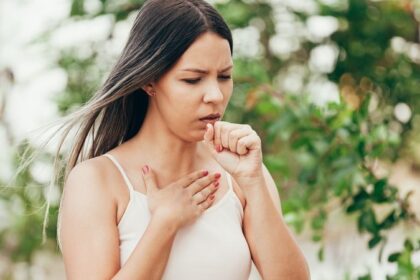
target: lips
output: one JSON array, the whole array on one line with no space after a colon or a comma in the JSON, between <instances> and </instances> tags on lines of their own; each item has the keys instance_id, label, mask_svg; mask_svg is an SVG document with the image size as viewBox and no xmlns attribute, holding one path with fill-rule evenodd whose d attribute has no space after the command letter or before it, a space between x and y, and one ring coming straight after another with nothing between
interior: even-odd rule
<instances>
[{"instance_id":1,"label":"lips","mask_svg":"<svg viewBox=\"0 0 420 280\"><path fill-rule=\"evenodd\" d=\"M213 119L209 118L204 118L199 120L204 123L206 123L204 124L211 123L212 125L216 124L214 123L220 120L220 118L211 118Z\"/></svg>"},{"instance_id":2,"label":"lips","mask_svg":"<svg viewBox=\"0 0 420 280\"><path fill-rule=\"evenodd\" d=\"M210 124L214 125L216 121L219 121L221 117L219 113L212 113L214 114L210 114L202 118L200 118L200 122L201 121L207 125L207 123L212 123Z\"/></svg>"},{"instance_id":3,"label":"lips","mask_svg":"<svg viewBox=\"0 0 420 280\"><path fill-rule=\"evenodd\" d=\"M202 118L199 119L201 120L208 121L212 120L216 120L220 119L220 114L218 113L213 113L215 114L210 114Z\"/></svg>"}]
</instances>

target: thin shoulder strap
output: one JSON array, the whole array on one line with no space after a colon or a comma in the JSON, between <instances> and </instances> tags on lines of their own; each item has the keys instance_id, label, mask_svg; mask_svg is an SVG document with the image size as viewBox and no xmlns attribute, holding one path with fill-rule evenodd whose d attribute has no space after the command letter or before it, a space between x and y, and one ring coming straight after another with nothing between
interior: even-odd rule
<instances>
[{"instance_id":1,"label":"thin shoulder strap","mask_svg":"<svg viewBox=\"0 0 420 280\"><path fill-rule=\"evenodd\" d=\"M128 178L128 177L124 171L122 167L116 159L115 157L110 154L104 154L104 156L108 157L114 164L120 172L130 192L134 191L134 190L133 186Z\"/></svg>"},{"instance_id":2,"label":"thin shoulder strap","mask_svg":"<svg viewBox=\"0 0 420 280\"><path fill-rule=\"evenodd\" d=\"M232 182L232 178L230 174L226 171L225 171L228 183L229 190L233 190Z\"/></svg>"}]
</instances>

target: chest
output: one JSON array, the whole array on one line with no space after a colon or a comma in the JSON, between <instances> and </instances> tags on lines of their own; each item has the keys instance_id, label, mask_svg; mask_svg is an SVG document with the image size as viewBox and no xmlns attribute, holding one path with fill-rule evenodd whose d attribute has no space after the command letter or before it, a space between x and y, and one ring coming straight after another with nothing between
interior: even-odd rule
<instances>
[{"instance_id":1,"label":"chest","mask_svg":"<svg viewBox=\"0 0 420 280\"><path fill-rule=\"evenodd\" d=\"M172 279L234 279L243 280L248 279L252 262L249 248L242 230L243 213L239 200L233 192L229 191L220 202L208 209L192 224L181 228L177 233L173 243L163 279L167 280ZM147 200L137 195L127 210L126 216L119 226L120 240L120 249L121 265L127 260L144 233L151 217L147 214Z\"/></svg>"},{"instance_id":2,"label":"chest","mask_svg":"<svg viewBox=\"0 0 420 280\"><path fill-rule=\"evenodd\" d=\"M207 169L211 172L219 172L221 175L220 181L219 188L215 193L215 199L213 203L215 205L220 202L229 190L231 183L233 192L238 198L243 210L245 208L246 202L245 198L240 188L232 177L227 175L227 173L220 167L214 167L214 166ZM137 171L129 169L125 172L135 191L140 193L145 196L147 196L146 186L142 175ZM129 201L129 194L125 186L119 186L117 194L117 221L120 221L122 216L124 213ZM159 187L164 187L170 183L171 179L163 179L156 178ZM117 184L124 184L124 182L120 180Z\"/></svg>"}]
</instances>

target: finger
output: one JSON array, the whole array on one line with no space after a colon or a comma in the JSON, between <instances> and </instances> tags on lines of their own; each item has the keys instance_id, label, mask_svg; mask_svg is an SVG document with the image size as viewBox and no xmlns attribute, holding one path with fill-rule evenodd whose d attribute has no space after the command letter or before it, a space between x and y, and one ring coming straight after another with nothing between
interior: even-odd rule
<instances>
[{"instance_id":1,"label":"finger","mask_svg":"<svg viewBox=\"0 0 420 280\"><path fill-rule=\"evenodd\" d=\"M215 137L215 139L219 139L221 147L224 148L229 148L229 135L230 131L243 127L243 125L235 124L227 122L221 122L219 126L220 126L219 131L219 135Z\"/></svg>"},{"instance_id":2,"label":"finger","mask_svg":"<svg viewBox=\"0 0 420 280\"><path fill-rule=\"evenodd\" d=\"M144 165L142 169L144 182L146 187L146 192L148 193L152 193L158 191L159 189L156 182L156 179L154 171L147 165Z\"/></svg>"},{"instance_id":3,"label":"finger","mask_svg":"<svg viewBox=\"0 0 420 280\"><path fill-rule=\"evenodd\" d=\"M238 152L238 154L243 155L247 153L249 151L247 150L253 149L260 148L261 142L259 141L261 141L257 134L254 132L238 140L237 148Z\"/></svg>"},{"instance_id":4,"label":"finger","mask_svg":"<svg viewBox=\"0 0 420 280\"><path fill-rule=\"evenodd\" d=\"M213 194L211 195L204 201L200 204L198 205L203 211L207 209L212 205L215 200L215 195Z\"/></svg>"},{"instance_id":5,"label":"finger","mask_svg":"<svg viewBox=\"0 0 420 280\"><path fill-rule=\"evenodd\" d=\"M237 129L230 131L229 135L228 146L230 151L234 153L238 153L237 148L237 143L239 139L251 133L247 130L243 128L239 128L241 129Z\"/></svg>"},{"instance_id":6,"label":"finger","mask_svg":"<svg viewBox=\"0 0 420 280\"><path fill-rule=\"evenodd\" d=\"M217 152L216 147L214 143L214 126L211 124L207 124L207 127L206 132L204 136L204 144L206 145L213 155L218 153Z\"/></svg>"},{"instance_id":7,"label":"finger","mask_svg":"<svg viewBox=\"0 0 420 280\"><path fill-rule=\"evenodd\" d=\"M192 196L193 200L198 204L203 202L204 201L208 198L208 196L212 195L219 187L218 184L219 186L218 182L216 182L211 184L202 190L196 193Z\"/></svg>"},{"instance_id":8,"label":"finger","mask_svg":"<svg viewBox=\"0 0 420 280\"><path fill-rule=\"evenodd\" d=\"M179 185L180 185L185 188L186 187L187 187L197 180L201 179L199 178L204 178L208 175L208 171L206 170L199 170L201 171L196 171L189 174L176 181L174 184Z\"/></svg>"},{"instance_id":9,"label":"finger","mask_svg":"<svg viewBox=\"0 0 420 280\"><path fill-rule=\"evenodd\" d=\"M225 124L221 127L220 132L221 143L222 147L227 148L229 148L229 135L231 131L239 127L237 126L239 125Z\"/></svg>"},{"instance_id":10,"label":"finger","mask_svg":"<svg viewBox=\"0 0 420 280\"><path fill-rule=\"evenodd\" d=\"M212 183L214 182L218 182L220 179L221 175L220 173L217 173L210 175L205 178L203 178L192 183L188 188L191 194L192 195L193 195L201 191Z\"/></svg>"},{"instance_id":11,"label":"finger","mask_svg":"<svg viewBox=\"0 0 420 280\"><path fill-rule=\"evenodd\" d=\"M193 199L196 204L199 204L206 200L208 200L207 199L211 192L208 188L207 188L203 190L199 192L198 192L192 196Z\"/></svg>"},{"instance_id":12,"label":"finger","mask_svg":"<svg viewBox=\"0 0 420 280\"><path fill-rule=\"evenodd\" d=\"M221 121L216 121L214 125L214 144L216 148L221 147L221 141L220 137L221 131L221 127L223 124L223 122Z\"/></svg>"}]
</instances>

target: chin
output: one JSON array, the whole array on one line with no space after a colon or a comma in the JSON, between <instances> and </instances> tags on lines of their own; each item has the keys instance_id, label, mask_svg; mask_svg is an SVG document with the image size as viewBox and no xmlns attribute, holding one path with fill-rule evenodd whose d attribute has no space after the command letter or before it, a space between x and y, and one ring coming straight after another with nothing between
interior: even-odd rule
<instances>
[{"instance_id":1,"label":"chin","mask_svg":"<svg viewBox=\"0 0 420 280\"><path fill-rule=\"evenodd\" d=\"M187 141L192 142L200 142L204 139L205 129L196 129L198 130L190 131Z\"/></svg>"}]
</instances>

